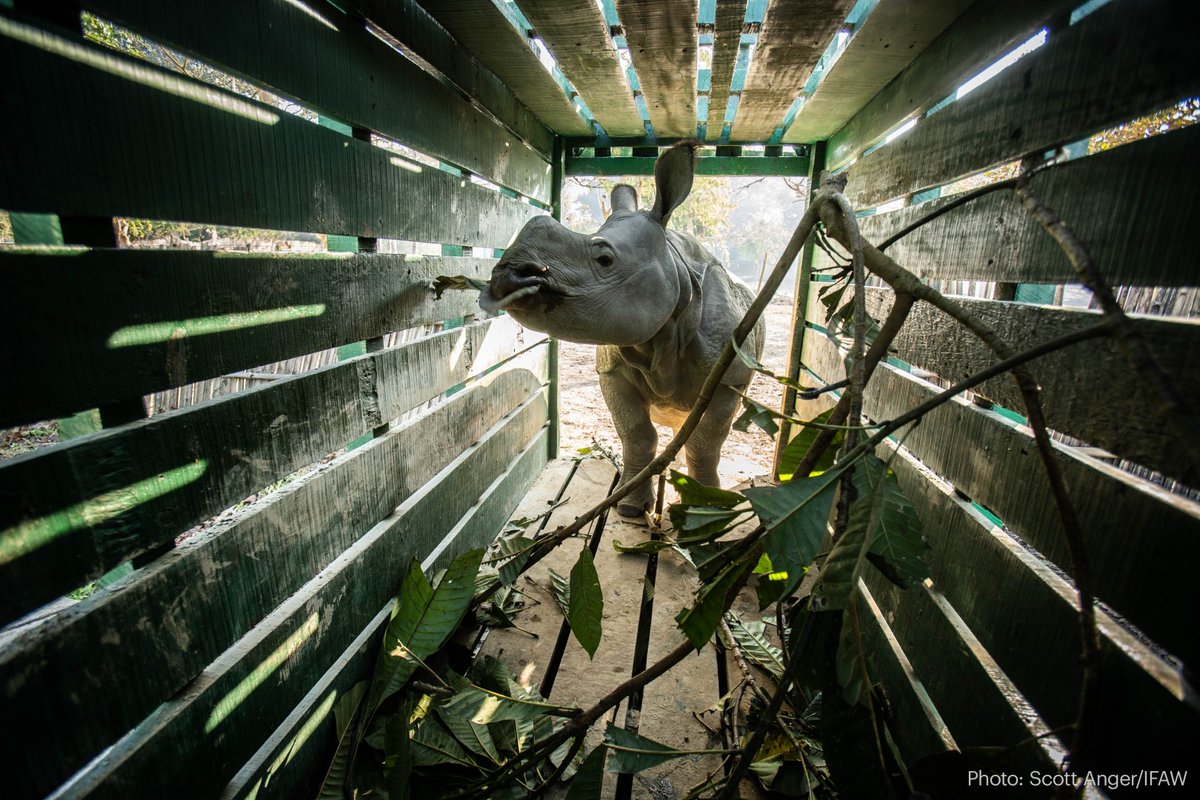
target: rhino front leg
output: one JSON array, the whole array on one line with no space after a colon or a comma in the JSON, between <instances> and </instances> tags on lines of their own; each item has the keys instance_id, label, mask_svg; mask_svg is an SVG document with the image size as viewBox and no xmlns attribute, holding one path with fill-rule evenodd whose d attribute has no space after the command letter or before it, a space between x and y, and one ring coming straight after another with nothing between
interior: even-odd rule
<instances>
[{"instance_id":1,"label":"rhino front leg","mask_svg":"<svg viewBox=\"0 0 1200 800\"><path fill-rule=\"evenodd\" d=\"M657 445L657 432L650 418L648 404L632 383L615 372L600 373L600 386L622 444L623 455L622 484L642 470L655 457ZM654 495L650 480L645 480L616 505L619 515L629 517L641 517L644 511L654 507Z\"/></svg>"},{"instance_id":2,"label":"rhino front leg","mask_svg":"<svg viewBox=\"0 0 1200 800\"><path fill-rule=\"evenodd\" d=\"M704 416L686 444L685 449L689 475L707 486L720 487L718 468L723 444L729 433L732 422L740 404L737 391L744 391L744 387L730 387L722 386L718 390Z\"/></svg>"}]
</instances>

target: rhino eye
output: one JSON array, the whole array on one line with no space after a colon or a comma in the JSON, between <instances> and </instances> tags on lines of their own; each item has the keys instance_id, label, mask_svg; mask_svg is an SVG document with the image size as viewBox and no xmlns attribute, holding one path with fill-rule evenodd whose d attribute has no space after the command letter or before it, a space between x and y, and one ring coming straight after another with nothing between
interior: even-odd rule
<instances>
[{"instance_id":1,"label":"rhino eye","mask_svg":"<svg viewBox=\"0 0 1200 800\"><path fill-rule=\"evenodd\" d=\"M605 253L601 253L596 258L597 263L602 267L611 267L614 262L612 255Z\"/></svg>"}]
</instances>

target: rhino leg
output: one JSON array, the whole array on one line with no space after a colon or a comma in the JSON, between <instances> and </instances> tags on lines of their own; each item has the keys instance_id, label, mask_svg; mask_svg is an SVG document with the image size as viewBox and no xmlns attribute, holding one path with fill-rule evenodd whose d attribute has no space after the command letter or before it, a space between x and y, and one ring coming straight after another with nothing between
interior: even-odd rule
<instances>
[{"instance_id":1,"label":"rhino leg","mask_svg":"<svg viewBox=\"0 0 1200 800\"><path fill-rule=\"evenodd\" d=\"M616 372L600 373L599 380L600 386L622 444L623 455L622 486L628 478L641 471L655 457L657 445L657 432L651 421L647 402L633 384ZM654 507L654 495L650 480L646 480L618 503L617 510L620 515L628 517L641 517L644 511Z\"/></svg>"},{"instance_id":2,"label":"rhino leg","mask_svg":"<svg viewBox=\"0 0 1200 800\"><path fill-rule=\"evenodd\" d=\"M744 391L745 387L729 387L721 386L705 414L685 446L689 476L708 486L721 487L718 472L722 446L729 433L732 421L740 405L738 391Z\"/></svg>"}]
</instances>

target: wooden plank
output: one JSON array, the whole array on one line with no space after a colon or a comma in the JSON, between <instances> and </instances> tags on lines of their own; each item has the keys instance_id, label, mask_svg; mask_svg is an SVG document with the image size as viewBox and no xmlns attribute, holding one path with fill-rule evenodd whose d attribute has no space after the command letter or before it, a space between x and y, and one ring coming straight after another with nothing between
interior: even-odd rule
<instances>
[{"instance_id":1,"label":"wooden plank","mask_svg":"<svg viewBox=\"0 0 1200 800\"><path fill-rule=\"evenodd\" d=\"M709 104L705 139L710 142L716 142L721 136L729 99L732 80L741 38L746 6L745 0L716 0L713 51L710 78Z\"/></svg>"},{"instance_id":2,"label":"wooden plank","mask_svg":"<svg viewBox=\"0 0 1200 800\"><path fill-rule=\"evenodd\" d=\"M1180 623L1180 609L1196 608L1188 570L1197 558L1200 505L1057 443L1055 449L1066 485L1078 515L1097 596L1157 642L1189 664L1198 658L1196 639L1188 626ZM929 414L922 424L908 431L904 443L923 463L1002 519L1004 524L1068 574L1072 567L1062 536L1057 514L1029 429L995 412L958 397ZM874 419L890 419L932 397L940 389L887 365L880 367L869 386L865 402L867 413ZM819 374L835 379L842 374L841 357L823 335L806 336L805 363ZM1171 553L1171 558L1147 557L1146 553ZM1114 497L1120 506L1115 514Z\"/></svg>"},{"instance_id":3,"label":"wooden plank","mask_svg":"<svg viewBox=\"0 0 1200 800\"><path fill-rule=\"evenodd\" d=\"M439 547L450 553L484 543L498 531L509 508L496 509L494 485L515 471L522 477L531 471L523 462L545 463L544 399L539 393L494 427L479 444L471 446L372 528L365 519L357 530L370 529L274 610L167 702L70 781L72 795L91 791L90 797L123 797L133 791L159 793L183 791L189 797L212 797L239 769L397 589L409 557L423 558Z\"/></svg>"},{"instance_id":4,"label":"wooden plank","mask_svg":"<svg viewBox=\"0 0 1200 800\"><path fill-rule=\"evenodd\" d=\"M935 587L953 605L974 634L1051 729L1076 721L1081 676L1075 590L1009 535L997 527L907 453L900 451L892 463L903 490L916 507L932 549L930 556ZM1098 720L1102 729L1127 729L1145 732L1135 743L1096 735L1094 759L1112 773L1135 772L1150 761L1167 768L1184 768L1192 758L1187 735L1200 721L1200 714L1183 703L1184 681L1179 670L1158 659L1146 646L1101 611L1099 620L1105 651L1100 677ZM895 605L887 601L903 593L889 584L880 597L881 606ZM971 699L961 701L970 709Z\"/></svg>"},{"instance_id":5,"label":"wooden plank","mask_svg":"<svg viewBox=\"0 0 1200 800\"><path fill-rule=\"evenodd\" d=\"M697 158L695 175L803 176L807 173L810 158L795 156L765 158L751 157L713 157ZM652 175L655 158L627 157L611 157L607 158L568 158L566 172L568 176L578 175L597 176Z\"/></svg>"},{"instance_id":6,"label":"wooden plank","mask_svg":"<svg viewBox=\"0 0 1200 800\"><path fill-rule=\"evenodd\" d=\"M1149 0L1141 3L1111 2L1073 26L1053 33L1046 44L976 91L920 122L913 132L862 159L850 172L847 195L859 206L871 206L921 189L933 187L1028 153L1037 154L1200 93L1200 54L1179 24L1191 6L1183 0Z\"/></svg>"},{"instance_id":7,"label":"wooden plank","mask_svg":"<svg viewBox=\"0 0 1200 800\"><path fill-rule=\"evenodd\" d=\"M458 93L366 31L357 21L325 3L317 9L266 0L190 4L176 8L169 4L149 4L127 0L89 0L87 8L100 16L117 21L157 41L185 51L210 64L235 73L345 123L370 130L457 165L539 200L549 200L547 160L494 122Z\"/></svg>"},{"instance_id":8,"label":"wooden plank","mask_svg":"<svg viewBox=\"0 0 1200 800\"><path fill-rule=\"evenodd\" d=\"M1028 38L1046 23L1069 12L1078 5L1078 0L978 0L922 52L914 63L864 105L851 120L829 139L829 169L840 168L881 139L902 121L925 111L953 93L964 80L977 73Z\"/></svg>"},{"instance_id":9,"label":"wooden plank","mask_svg":"<svg viewBox=\"0 0 1200 800\"><path fill-rule=\"evenodd\" d=\"M515 29L491 0L439 0L427 9L460 43L501 79L521 102L556 134L588 135L593 132L579 115L557 82L541 64L529 46L523 34Z\"/></svg>"},{"instance_id":10,"label":"wooden plank","mask_svg":"<svg viewBox=\"0 0 1200 800\"><path fill-rule=\"evenodd\" d=\"M860 612L858 616L864 649L871 656L871 680L882 685L888 711L888 724L909 770L922 759L959 748L924 686L865 583L860 578L858 586Z\"/></svg>"},{"instance_id":11,"label":"wooden plank","mask_svg":"<svg viewBox=\"0 0 1200 800\"><path fill-rule=\"evenodd\" d=\"M1109 336L1042 357L1028 368L1041 387L1042 401L1049 427L1181 480L1194 482L1199 476L1190 473L1179 442L1173 437L1152 391L1130 367L1116 339ZM961 380L996 362L989 350L932 306L918 303L894 344L896 355L906 362L951 381ZM990 326L1019 353L1047 340L1097 324L1103 319L1101 312L956 297L956 302ZM1200 321L1169 320L1136 314L1133 318L1160 366L1185 398L1200 394ZM974 392L1022 415L1026 406L1012 377L1002 376L979 385ZM882 321L891 306L891 290L870 290L869 315Z\"/></svg>"},{"instance_id":12,"label":"wooden plank","mask_svg":"<svg viewBox=\"0 0 1200 800\"><path fill-rule=\"evenodd\" d=\"M63 443L5 462L0 468L0 615L6 622L181 533L201 521L307 465L494 364L521 347L510 326L483 323L352 359L295 377Z\"/></svg>"},{"instance_id":13,"label":"wooden plank","mask_svg":"<svg viewBox=\"0 0 1200 800\"><path fill-rule=\"evenodd\" d=\"M952 23L972 4L972 0L881 0L847 44L843 52L828 70L815 90L798 112L792 125L784 134L783 141L798 143L825 140L840 129L870 100L908 66Z\"/></svg>"},{"instance_id":14,"label":"wooden plank","mask_svg":"<svg viewBox=\"0 0 1200 800\"><path fill-rule=\"evenodd\" d=\"M349 0L343 5L389 34L417 59L426 63L460 91L466 99L492 115L542 155L549 158L552 152L554 135L527 109L523 106L495 74L482 65L473 54L459 44L444 27L414 0Z\"/></svg>"},{"instance_id":15,"label":"wooden plank","mask_svg":"<svg viewBox=\"0 0 1200 800\"><path fill-rule=\"evenodd\" d=\"M9 145L0 154L0 170L9 178L0 185L0 207L73 216L124 216L496 247L506 247L517 229L539 211L532 206L444 172L403 162L381 149L201 83L7 17L0 17L0 68L13 83L0 102L0 116L21 122L9 128Z\"/></svg>"},{"instance_id":16,"label":"wooden plank","mask_svg":"<svg viewBox=\"0 0 1200 800\"><path fill-rule=\"evenodd\" d=\"M11 345L0 350L0 373L22 379L22 392L0 392L0 423L8 425L38 420L182 385L478 311L474 293L450 291L438 300L428 288L437 276L462 274L486 281L495 260L487 259L360 254L243 254L185 251L121 250L56 250L32 249L0 251L0 336Z\"/></svg>"},{"instance_id":17,"label":"wooden plank","mask_svg":"<svg viewBox=\"0 0 1200 800\"><path fill-rule=\"evenodd\" d=\"M331 719L321 719L322 724L315 732L305 728L321 708L311 703L321 694L312 692L224 789L220 797L290 798L314 794L326 770L337 736ZM422 562L426 571L445 567L457 554L487 543L510 517L519 499L533 482L546 462L546 434L544 430L491 485L476 506L451 534L457 536L438 555ZM367 659L355 655L337 675L337 686L348 688L368 675L376 653L378 634L386 624L390 603L368 625Z\"/></svg>"},{"instance_id":18,"label":"wooden plank","mask_svg":"<svg viewBox=\"0 0 1200 800\"><path fill-rule=\"evenodd\" d=\"M786 112L798 96L824 51L841 26L853 4L852 0L814 0L804 3L770 3L767 8L732 130L732 137L739 141L765 141L783 124Z\"/></svg>"},{"instance_id":19,"label":"wooden plank","mask_svg":"<svg viewBox=\"0 0 1200 800\"><path fill-rule=\"evenodd\" d=\"M566 5L560 0L522 0L520 8L550 51L563 72L581 96L597 121L612 136L642 135L645 130L623 70L616 57L606 20L595 0L577 0Z\"/></svg>"},{"instance_id":20,"label":"wooden plank","mask_svg":"<svg viewBox=\"0 0 1200 800\"><path fill-rule=\"evenodd\" d=\"M1194 248L1184 233L1200 213L1200 128L1188 128L1048 168L1032 178L1033 190L1071 226L1088 248L1104 276L1112 285L1189 286L1197 281L1191 259ZM947 213L889 247L888 255L925 278L1021 282L1026 283L1051 282L1079 283L1079 277L1056 242L1048 236L1010 191L993 193ZM954 196L862 219L861 228L868 240L879 243L921 217L954 200Z\"/></svg>"},{"instance_id":21,"label":"wooden plank","mask_svg":"<svg viewBox=\"0 0 1200 800\"><path fill-rule=\"evenodd\" d=\"M616 5L647 107L655 136L694 136L696 132L697 6L696 2L649 0L617 0Z\"/></svg>"}]
</instances>

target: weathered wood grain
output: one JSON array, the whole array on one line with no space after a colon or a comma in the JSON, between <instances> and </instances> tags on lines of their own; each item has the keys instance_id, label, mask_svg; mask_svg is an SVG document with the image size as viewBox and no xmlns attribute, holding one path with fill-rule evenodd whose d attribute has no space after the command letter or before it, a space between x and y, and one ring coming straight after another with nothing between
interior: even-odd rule
<instances>
[{"instance_id":1,"label":"weathered wood grain","mask_svg":"<svg viewBox=\"0 0 1200 800\"><path fill-rule=\"evenodd\" d=\"M549 199L547 160L474 107L468 100L367 32L360 24L328 3L307 11L297 5L261 0L177 5L126 0L96 0L86 3L91 11L267 88L347 124L371 130L457 165L544 202Z\"/></svg>"},{"instance_id":2,"label":"weathered wood grain","mask_svg":"<svg viewBox=\"0 0 1200 800\"><path fill-rule=\"evenodd\" d=\"M848 195L856 205L867 207L922 189L935 186L1028 153L1039 153L1200 93L1200 52L1179 22L1190 7L1184 0L1150 0L1140 3L1109 3L1074 26L1055 32L1046 44L979 89L919 123L912 132L860 160L849 173Z\"/></svg>"},{"instance_id":3,"label":"weathered wood grain","mask_svg":"<svg viewBox=\"0 0 1200 800\"><path fill-rule=\"evenodd\" d=\"M242 254L184 251L120 250L49 250L31 249L0 251L0 337L12 345L0 350L0 373L21 381L22 391L0 392L0 425L30 422L162 390L478 311L474 293L451 291L438 300L428 287L438 275L462 275L487 280L494 259L361 254Z\"/></svg>"},{"instance_id":4,"label":"weathered wood grain","mask_svg":"<svg viewBox=\"0 0 1200 800\"><path fill-rule=\"evenodd\" d=\"M754 175L777 176L802 176L808 172L809 159L803 156L765 157L726 157L715 156L698 158L696 162L695 175ZM638 175L652 175L656 159L639 157L611 157L607 158L568 158L566 165L566 175L607 176Z\"/></svg>"},{"instance_id":5,"label":"weathered wood grain","mask_svg":"<svg viewBox=\"0 0 1200 800\"><path fill-rule=\"evenodd\" d=\"M321 478L312 479L237 525L161 561L125 590L135 597L111 596L78 614L93 643L105 632L132 640L111 642L101 657L120 672L97 670L83 697L65 698L67 718L80 719L72 747L39 747L36 741L62 739L61 717L47 717L44 732L28 729L11 748L29 749L41 791L68 776L95 750L115 741L143 716L184 687L181 693L117 743L106 764L95 764L82 779L88 785L104 782L93 796L119 796L133 787L172 781L161 764L165 753L193 753L190 765L176 758L177 777L195 771L188 783L195 796L210 796L248 757L382 603L394 592L410 556L425 558L451 532L517 452L542 439L546 415L544 398L537 393L463 452L461 440L506 409L482 387L453 414L430 422L463 426L462 435L413 424L406 434L390 435L360 448ZM78 685L80 664L62 662L57 655L48 661L59 669L40 680ZM261 684L243 682L272 652L281 659ZM122 685L122 703L97 719L92 708ZM477 423L464 418L466 409L478 411L483 403L485 419ZM281 533L300 531L293 545L281 548ZM137 622L153 618L163 614L163 628ZM510 390L527 391L528 385L518 376ZM28 691L14 699L29 703L40 699ZM67 641L81 647L82 626ZM374 477L376 489L368 494L363 488ZM197 736L206 738L205 748L194 747ZM297 631L303 631L290 645L280 648ZM231 585L214 592L211 583ZM419 434L430 446L412 441ZM168 584L179 597L168 597Z\"/></svg>"},{"instance_id":6,"label":"weathered wood grain","mask_svg":"<svg viewBox=\"0 0 1200 800\"><path fill-rule=\"evenodd\" d=\"M729 101L731 85L741 38L746 6L745 0L716 0L713 51L711 69L708 114L706 126L706 141L716 142L721 135Z\"/></svg>"},{"instance_id":7,"label":"weathered wood grain","mask_svg":"<svg viewBox=\"0 0 1200 800\"><path fill-rule=\"evenodd\" d=\"M1194 609L1197 603L1191 590L1190 567L1199 558L1200 506L1060 444L1054 447L1079 520L1097 596L1167 649L1190 664L1200 657L1195 637L1180 616L1180 609ZM1062 537L1057 513L1030 430L997 413L958 397L930 413L921 424L906 433L905 444L922 462L1003 520L1004 524L1069 575L1072 565ZM866 412L874 419L892 419L939 392L937 387L883 364L869 385L865 400ZM841 357L824 336L812 333L806 339L805 363L819 374L835 379L841 375Z\"/></svg>"},{"instance_id":8,"label":"weathered wood grain","mask_svg":"<svg viewBox=\"0 0 1200 800\"><path fill-rule=\"evenodd\" d=\"M782 125L787 111L800 92L826 48L844 21L853 4L852 0L815 0L805 3L772 3L768 5L732 130L732 139L739 141L765 141Z\"/></svg>"},{"instance_id":9,"label":"weathered wood grain","mask_svg":"<svg viewBox=\"0 0 1200 800\"><path fill-rule=\"evenodd\" d=\"M696 105L697 46L696 42L697 4L686 0L617 0L616 5L655 134L659 136L695 136L697 126Z\"/></svg>"},{"instance_id":10,"label":"weathered wood grain","mask_svg":"<svg viewBox=\"0 0 1200 800\"><path fill-rule=\"evenodd\" d=\"M611 136L643 135L644 126L609 36L608 24L595 0L576 0L566 5L560 0L522 0L520 8L553 55L559 66L583 99L597 121Z\"/></svg>"},{"instance_id":11,"label":"weathered wood grain","mask_svg":"<svg viewBox=\"0 0 1200 800\"><path fill-rule=\"evenodd\" d=\"M1130 366L1115 338L1105 337L1048 355L1028 366L1039 384L1048 427L1183 481L1195 481L1180 444L1172 435L1154 393ZM987 348L932 306L918 303L894 344L896 355L906 362L956 383L997 361ZM1103 318L1099 312L956 297L957 303L991 327L1019 353L1047 340L1098 324ZM1173 320L1137 315L1134 321L1161 368L1185 398L1200 394L1200 321ZM1010 376L1002 376L979 385L974 392L1023 415L1025 407L1016 383ZM891 306L891 290L870 289L869 315L882 321ZM809 314L817 314L814 290Z\"/></svg>"},{"instance_id":12,"label":"weathered wood grain","mask_svg":"<svg viewBox=\"0 0 1200 800\"><path fill-rule=\"evenodd\" d=\"M261 788L255 796L261 798L291 798L315 793L324 774L337 738L332 719L325 719L319 727L307 734L303 726L313 715L309 712L320 693L310 693L252 759L246 763L221 794L221 798L248 797L262 779ZM518 500L533 482L546 462L547 436L543 430L496 480L480 499L479 504L455 528L456 537L434 558L428 558L422 563L426 571L445 567L455 555L488 543L511 515ZM336 686L348 688L368 676L376 653L378 634L386 623L390 604L369 622L363 633L368 634L365 659L357 655L334 665L327 674L331 680L336 673Z\"/></svg>"},{"instance_id":13,"label":"weathered wood grain","mask_svg":"<svg viewBox=\"0 0 1200 800\"><path fill-rule=\"evenodd\" d=\"M260 104L51 31L0 16L0 70L10 77L10 86L0 99L0 116L14 121L8 131L8 145L0 153L0 207L73 216L125 216L505 248L522 223L541 212L528 204L435 169L405 163L381 149Z\"/></svg>"},{"instance_id":14,"label":"weathered wood grain","mask_svg":"<svg viewBox=\"0 0 1200 800\"><path fill-rule=\"evenodd\" d=\"M968 503L955 496L953 487L933 477L910 455L901 451L891 463L903 489L916 508L932 550L930 556L935 590L943 594L994 659L1051 729L1073 723L1077 715L1081 670L1079 666L1080 646L1074 589L1014 539L996 527ZM1182 701L1184 680L1177 666L1173 668L1102 612L1099 617L1105 652L1100 675L1100 729L1140 730L1135 742L1104 735L1095 736L1095 758L1113 772L1135 772L1149 760L1180 769L1191 759L1187 730L1194 730L1200 715ZM888 585L880 594L881 606L898 609L904 603L894 586ZM972 701L962 698L968 710Z\"/></svg>"},{"instance_id":15,"label":"weathered wood grain","mask_svg":"<svg viewBox=\"0 0 1200 800\"><path fill-rule=\"evenodd\" d=\"M977 0L946 31L926 48L913 63L862 107L829 141L829 164L831 169L839 168L874 144L898 124L916 113L922 113L956 91L958 86L1025 40L1049 21L1069 12L1078 5L1077 0Z\"/></svg>"},{"instance_id":16,"label":"weathered wood grain","mask_svg":"<svg viewBox=\"0 0 1200 800\"><path fill-rule=\"evenodd\" d=\"M901 72L923 53L930 42L934 40L972 4L971 0L881 0L847 44L843 52L825 74L820 83L798 112L793 123L783 136L783 142L803 143L824 140L840 129Z\"/></svg>"},{"instance_id":17,"label":"weathered wood grain","mask_svg":"<svg viewBox=\"0 0 1200 800\"><path fill-rule=\"evenodd\" d=\"M173 538L197 523L307 465L494 364L522 347L509 324L495 326L486 322L353 359L243 392L66 442L5 462L0 468L0 607L5 622L81 585L125 561Z\"/></svg>"},{"instance_id":18,"label":"weathered wood grain","mask_svg":"<svg viewBox=\"0 0 1200 800\"><path fill-rule=\"evenodd\" d=\"M497 75L482 65L474 55L455 40L445 28L414 0L348 0L342 5L386 32L419 59L427 63L475 105L493 116L545 157L551 157L554 136L513 94Z\"/></svg>"},{"instance_id":19,"label":"weathered wood grain","mask_svg":"<svg viewBox=\"0 0 1200 800\"><path fill-rule=\"evenodd\" d=\"M1032 189L1066 222L1088 248L1105 279L1113 285L1189 286L1197 282L1193 261L1194 246L1184 233L1200 213L1200 128L1189 128L1130 144L1050 168L1032 177ZM953 210L890 245L887 253L910 270L925 278L1033 283L1047 282L1078 283L1080 279L1059 246L1034 220L1011 191L998 191ZM878 243L936 209L954 200L954 196L862 219L861 228L867 240Z\"/></svg>"},{"instance_id":20,"label":"weathered wood grain","mask_svg":"<svg viewBox=\"0 0 1200 800\"><path fill-rule=\"evenodd\" d=\"M529 47L525 37L512 26L491 0L441 0L428 6L428 11L457 41L503 81L520 101L556 134L587 135L592 133L554 78L549 74Z\"/></svg>"}]
</instances>

